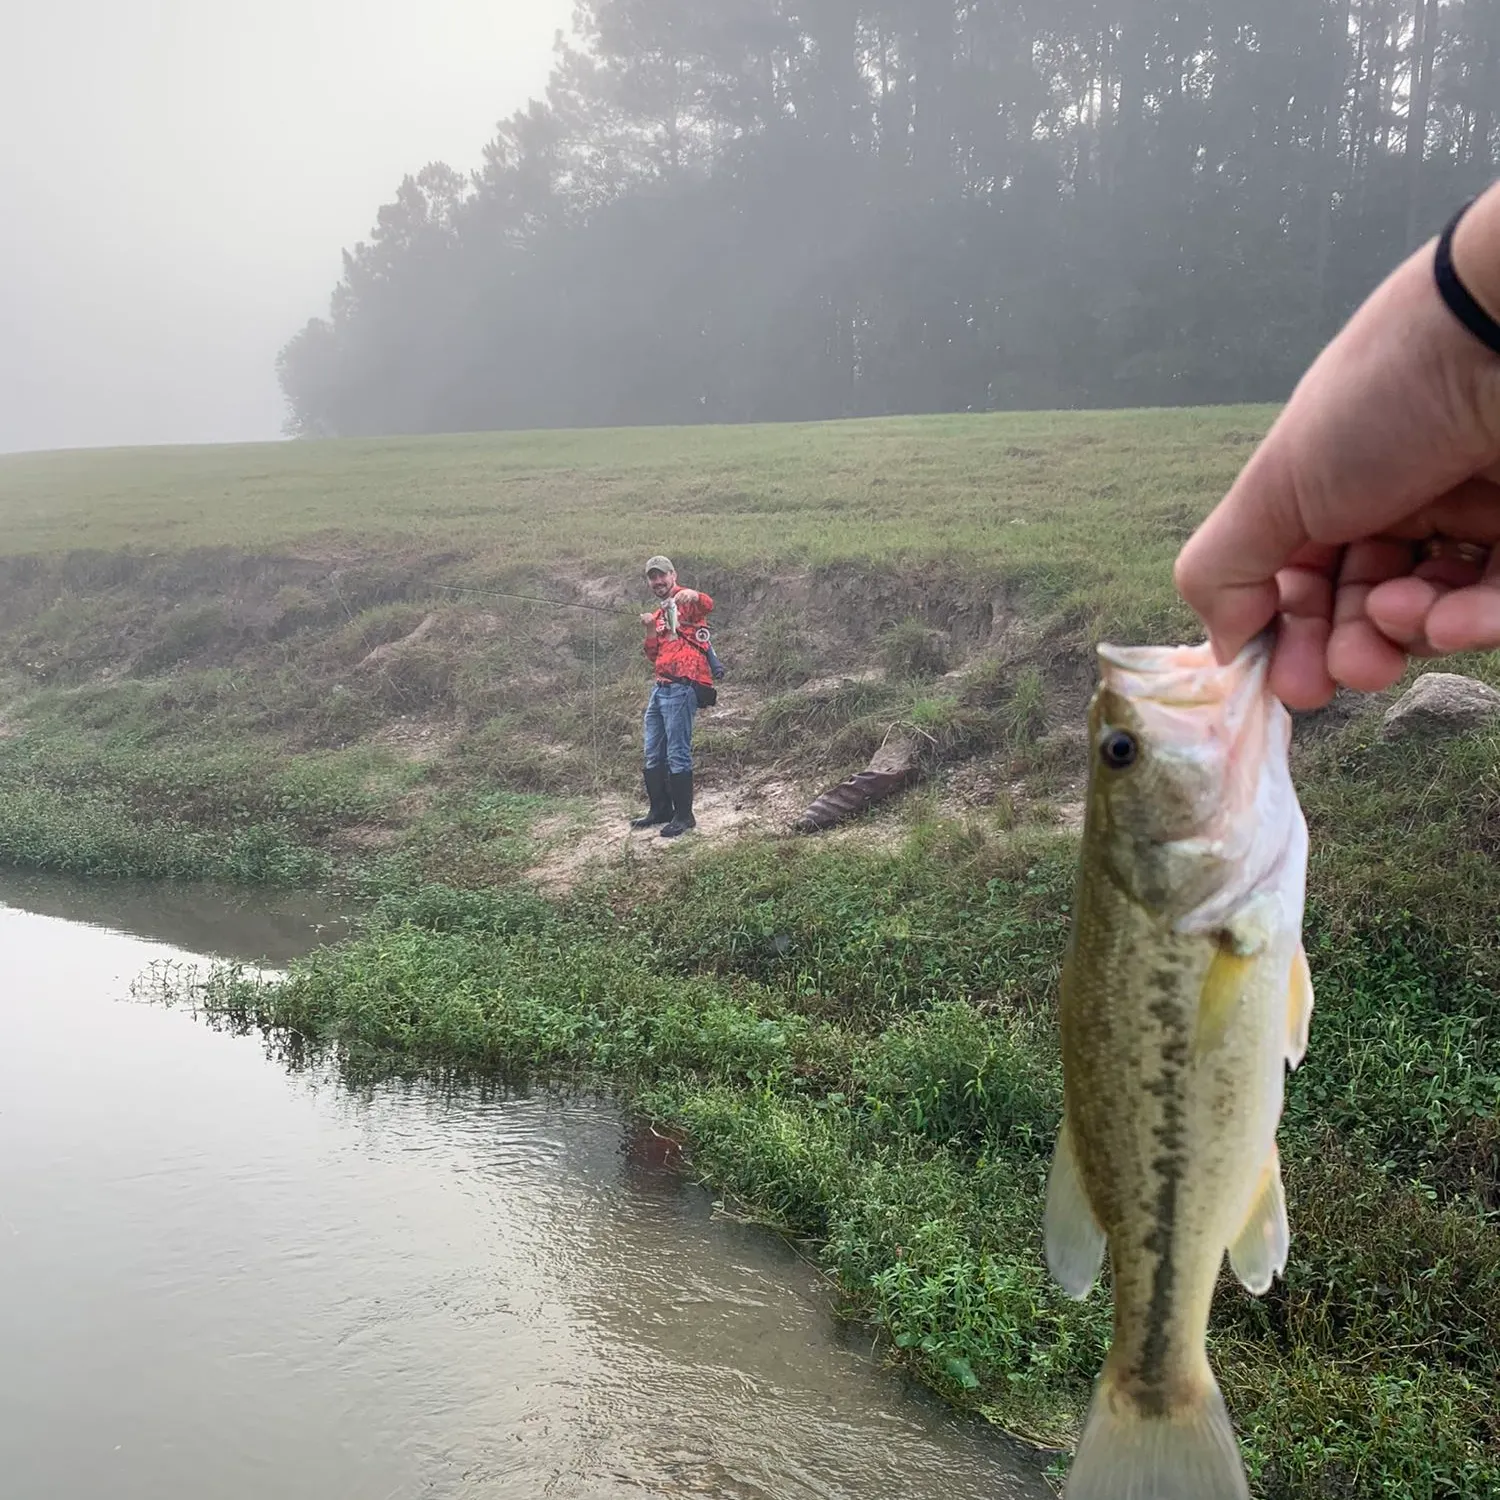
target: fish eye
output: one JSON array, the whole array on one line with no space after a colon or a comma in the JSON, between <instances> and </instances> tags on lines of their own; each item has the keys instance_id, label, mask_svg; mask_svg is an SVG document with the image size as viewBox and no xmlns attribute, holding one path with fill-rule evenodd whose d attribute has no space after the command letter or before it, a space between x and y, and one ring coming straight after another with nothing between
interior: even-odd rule
<instances>
[{"instance_id":1,"label":"fish eye","mask_svg":"<svg viewBox=\"0 0 1500 1500\"><path fill-rule=\"evenodd\" d=\"M1100 745L1100 754L1106 766L1113 770L1123 770L1132 765L1138 757L1138 744L1134 736L1123 730L1113 730L1104 736Z\"/></svg>"}]
</instances>

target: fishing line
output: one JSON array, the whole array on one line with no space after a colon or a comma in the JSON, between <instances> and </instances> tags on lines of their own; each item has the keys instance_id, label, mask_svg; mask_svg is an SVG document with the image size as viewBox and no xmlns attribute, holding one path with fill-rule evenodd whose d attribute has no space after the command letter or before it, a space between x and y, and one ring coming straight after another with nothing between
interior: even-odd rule
<instances>
[{"instance_id":1,"label":"fishing line","mask_svg":"<svg viewBox=\"0 0 1500 1500\"><path fill-rule=\"evenodd\" d=\"M560 600L515 592L429 582L426 587L437 590L467 594L483 597L540 604L555 608L569 608L587 611L593 615L591 633L590 728L592 771L596 791L602 784L602 758L599 721L598 667L598 615L621 617L626 613L626 605L606 606L586 602ZM329 580L351 623L371 650L368 637L360 626L338 586L336 573L330 573ZM398 688L382 660L377 665L393 689Z\"/></svg>"},{"instance_id":2,"label":"fishing line","mask_svg":"<svg viewBox=\"0 0 1500 1500\"><path fill-rule=\"evenodd\" d=\"M599 722L598 668L598 618L600 614L622 617L626 609L622 606L604 606L578 601L564 601L514 592L444 584L431 584L432 588L484 597L542 604L550 607L580 609L591 613L590 740L591 762L595 792L603 785Z\"/></svg>"},{"instance_id":3,"label":"fishing line","mask_svg":"<svg viewBox=\"0 0 1500 1500\"><path fill-rule=\"evenodd\" d=\"M598 712L598 621L597 614L592 617L591 712L592 754L595 792L602 786Z\"/></svg>"},{"instance_id":4,"label":"fishing line","mask_svg":"<svg viewBox=\"0 0 1500 1500\"><path fill-rule=\"evenodd\" d=\"M337 570L328 575L330 584L352 627L359 635L366 649L366 661L375 656L375 665L384 677L396 700L400 703L408 702L410 695L394 680L383 659L375 654L378 648L372 645L368 634L359 623L339 587Z\"/></svg>"}]
</instances>

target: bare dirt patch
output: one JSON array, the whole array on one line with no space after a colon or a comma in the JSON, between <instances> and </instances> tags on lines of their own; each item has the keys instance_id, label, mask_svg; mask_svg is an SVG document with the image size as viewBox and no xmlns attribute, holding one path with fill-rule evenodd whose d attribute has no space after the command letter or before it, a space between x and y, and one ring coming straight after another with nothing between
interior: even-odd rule
<instances>
[{"instance_id":1,"label":"bare dirt patch","mask_svg":"<svg viewBox=\"0 0 1500 1500\"><path fill-rule=\"evenodd\" d=\"M398 752L412 762L423 763L439 758L452 744L456 733L453 727L429 719L411 716L403 716L388 722L372 735L373 744Z\"/></svg>"},{"instance_id":2,"label":"bare dirt patch","mask_svg":"<svg viewBox=\"0 0 1500 1500\"><path fill-rule=\"evenodd\" d=\"M397 841L399 835L395 829L378 824L357 824L337 830L331 837L331 842L336 846L356 852L378 852L392 847Z\"/></svg>"},{"instance_id":3,"label":"bare dirt patch","mask_svg":"<svg viewBox=\"0 0 1500 1500\"><path fill-rule=\"evenodd\" d=\"M676 841L661 839L659 829L631 830L628 822L643 811L643 800L612 795L599 798L580 819L550 818L532 828L533 837L550 845L527 874L545 889L562 894L582 875L601 869L658 868L658 862L749 835L772 836L787 833L792 820L801 809L806 791L771 773L728 788L695 789L694 810L697 827Z\"/></svg>"},{"instance_id":4,"label":"bare dirt patch","mask_svg":"<svg viewBox=\"0 0 1500 1500\"><path fill-rule=\"evenodd\" d=\"M991 758L971 761L954 768L946 779L945 793L958 809L989 808L1010 794L1010 785L1005 758Z\"/></svg>"},{"instance_id":5,"label":"bare dirt patch","mask_svg":"<svg viewBox=\"0 0 1500 1500\"><path fill-rule=\"evenodd\" d=\"M1083 799L1077 799L1057 804L1055 811L1061 826L1071 831L1082 831L1087 804Z\"/></svg>"}]
</instances>

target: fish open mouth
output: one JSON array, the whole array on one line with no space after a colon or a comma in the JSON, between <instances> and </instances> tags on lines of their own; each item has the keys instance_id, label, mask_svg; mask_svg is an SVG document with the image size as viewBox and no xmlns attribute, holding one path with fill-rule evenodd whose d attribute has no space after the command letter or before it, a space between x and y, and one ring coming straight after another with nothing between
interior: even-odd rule
<instances>
[{"instance_id":1,"label":"fish open mouth","mask_svg":"<svg viewBox=\"0 0 1500 1500\"><path fill-rule=\"evenodd\" d=\"M1267 631L1252 639L1229 664L1219 665L1210 644L1163 646L1119 646L1102 642L1096 649L1103 685L1128 700L1177 709L1218 706L1258 695L1263 687L1270 660L1272 637Z\"/></svg>"},{"instance_id":2,"label":"fish open mouth","mask_svg":"<svg viewBox=\"0 0 1500 1500\"><path fill-rule=\"evenodd\" d=\"M1180 757L1218 759L1230 772L1225 785L1236 803L1252 794L1271 725L1285 718L1267 691L1273 635L1267 630L1251 640L1230 663L1220 665L1209 642L1188 646L1120 646L1099 644L1102 695L1128 707L1140 732L1161 751ZM1289 734L1289 718L1282 729Z\"/></svg>"},{"instance_id":3,"label":"fish open mouth","mask_svg":"<svg viewBox=\"0 0 1500 1500\"><path fill-rule=\"evenodd\" d=\"M1180 831L1162 834L1162 841L1213 853L1224 875L1216 890L1180 918L1179 930L1207 930L1272 878L1296 849L1300 819L1286 761L1290 740L1291 718L1268 688L1272 635L1267 631L1249 642L1233 661L1220 665L1209 642L1194 646L1097 646L1101 677L1094 722L1125 723L1165 770L1167 790L1155 792L1171 804L1171 816L1162 815L1175 831L1191 827L1191 839Z\"/></svg>"}]
</instances>

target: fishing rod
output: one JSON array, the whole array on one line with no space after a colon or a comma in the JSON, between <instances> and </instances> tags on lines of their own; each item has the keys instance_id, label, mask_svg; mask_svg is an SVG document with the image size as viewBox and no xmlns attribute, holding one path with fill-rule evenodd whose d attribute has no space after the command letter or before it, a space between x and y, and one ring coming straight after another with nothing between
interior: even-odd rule
<instances>
[{"instance_id":1,"label":"fishing rod","mask_svg":"<svg viewBox=\"0 0 1500 1500\"><path fill-rule=\"evenodd\" d=\"M626 605L606 606L576 601L566 601L512 592L480 589L468 586L460 586L435 583L427 586L440 590L465 593L500 599L507 599L545 604L553 607L574 608L612 615L625 613Z\"/></svg>"},{"instance_id":2,"label":"fishing rod","mask_svg":"<svg viewBox=\"0 0 1500 1500\"><path fill-rule=\"evenodd\" d=\"M572 608L586 611L594 615L623 616L630 607L625 605L606 606L580 601L567 601L509 591L436 583L429 583L431 589L489 598L535 603L555 608ZM598 630L596 621L591 633L590 712L595 781L600 780L600 761L598 687ZM351 623L369 645L368 638L360 628L353 612L338 585L338 569L328 575L333 588ZM676 602L668 600L667 605L671 630L676 631ZM394 682L384 664L380 661L379 668L394 687Z\"/></svg>"},{"instance_id":3,"label":"fishing rod","mask_svg":"<svg viewBox=\"0 0 1500 1500\"><path fill-rule=\"evenodd\" d=\"M624 613L623 606L609 607L574 601L564 601L511 592L433 583L429 587L444 591L465 593L477 596L537 603L555 607L582 609L595 615L602 614L617 616ZM595 783L600 779L599 716L598 703L598 630L596 621L591 630L590 721ZM338 569L328 575L335 593L350 622L369 646L369 639L360 626L338 583ZM394 681L384 663L378 662L379 669L394 688Z\"/></svg>"}]
</instances>

